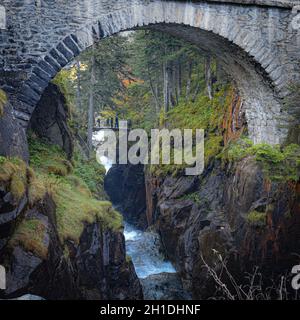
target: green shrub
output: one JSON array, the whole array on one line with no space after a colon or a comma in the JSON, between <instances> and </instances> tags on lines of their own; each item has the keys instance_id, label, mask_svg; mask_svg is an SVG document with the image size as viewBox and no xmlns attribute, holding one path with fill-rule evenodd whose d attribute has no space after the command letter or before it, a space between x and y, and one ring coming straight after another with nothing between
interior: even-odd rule
<instances>
[{"instance_id":1,"label":"green shrub","mask_svg":"<svg viewBox=\"0 0 300 320\"><path fill-rule=\"evenodd\" d=\"M106 172L104 166L100 165L95 159L89 160L84 160L77 151L74 156L74 167L73 174L82 180L88 187L94 196L101 200L106 198L104 190L104 179Z\"/></svg>"},{"instance_id":2,"label":"green shrub","mask_svg":"<svg viewBox=\"0 0 300 320\"><path fill-rule=\"evenodd\" d=\"M254 210L254 211L249 212L246 218L247 223L251 225L251 226L258 227L262 227L266 225L266 213L264 212L259 212Z\"/></svg>"},{"instance_id":3,"label":"green shrub","mask_svg":"<svg viewBox=\"0 0 300 320\"><path fill-rule=\"evenodd\" d=\"M223 140L222 131L222 123L224 115L229 105L231 96L230 93L232 90L230 86L224 86L216 93L212 100L208 98L205 92L199 95L195 101L189 101L181 100L178 105L172 109L167 113L162 112L160 115L161 126L164 123L168 129L178 128L182 130L187 129L205 129L205 147L204 152L206 165L222 151L222 144ZM150 172L157 176L165 176L171 174L174 176L181 175L187 166L186 164L178 165L172 164L173 154L174 150L171 150L171 165L150 165Z\"/></svg>"}]
</instances>

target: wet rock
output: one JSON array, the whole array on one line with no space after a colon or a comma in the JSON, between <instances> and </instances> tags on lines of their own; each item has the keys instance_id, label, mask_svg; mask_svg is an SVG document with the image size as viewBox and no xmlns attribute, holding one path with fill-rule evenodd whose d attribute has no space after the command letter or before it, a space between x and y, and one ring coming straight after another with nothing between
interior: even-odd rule
<instances>
[{"instance_id":1,"label":"wet rock","mask_svg":"<svg viewBox=\"0 0 300 320\"><path fill-rule=\"evenodd\" d=\"M158 274L151 275L144 279L140 279L143 287L144 297L147 300L187 300L191 299L190 295L184 290L180 279L176 273L162 273Z\"/></svg>"},{"instance_id":2,"label":"wet rock","mask_svg":"<svg viewBox=\"0 0 300 320\"><path fill-rule=\"evenodd\" d=\"M113 203L124 216L127 222L139 228L144 229L147 227L146 212L146 198L144 174L144 167L141 165L133 165L129 164L127 165L116 165L111 168L105 177L104 188Z\"/></svg>"},{"instance_id":3,"label":"wet rock","mask_svg":"<svg viewBox=\"0 0 300 320\"><path fill-rule=\"evenodd\" d=\"M38 296L27 294L25 295L24 295L15 299L16 300L25 300L29 301L30 300L32 301L45 300L44 298Z\"/></svg>"},{"instance_id":4,"label":"wet rock","mask_svg":"<svg viewBox=\"0 0 300 320\"><path fill-rule=\"evenodd\" d=\"M20 157L26 161L28 161L29 157L26 133L25 129L21 126L19 121L15 117L13 109L13 101L8 101L3 108L3 115L0 115L0 156ZM16 102L19 104L21 102Z\"/></svg>"}]
</instances>

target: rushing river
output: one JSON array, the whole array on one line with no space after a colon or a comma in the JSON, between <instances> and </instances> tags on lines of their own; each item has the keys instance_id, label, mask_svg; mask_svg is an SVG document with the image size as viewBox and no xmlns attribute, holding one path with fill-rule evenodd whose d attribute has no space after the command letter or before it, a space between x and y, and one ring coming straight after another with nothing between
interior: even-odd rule
<instances>
[{"instance_id":1,"label":"rushing river","mask_svg":"<svg viewBox=\"0 0 300 320\"><path fill-rule=\"evenodd\" d=\"M125 229L124 233L126 241L126 249L127 253L131 258L135 267L136 272L139 278L143 279L149 276L154 274L167 273L175 273L176 271L170 262L165 260L163 256L160 251L160 241L159 237L157 233L138 230L132 226L125 222Z\"/></svg>"},{"instance_id":2,"label":"rushing river","mask_svg":"<svg viewBox=\"0 0 300 320\"><path fill-rule=\"evenodd\" d=\"M153 299L157 300L164 299L190 299L189 295L183 290L181 282L177 275L176 271L170 261L167 261L162 253L162 248L160 238L156 232L139 230L133 226L124 221L124 234L126 242L126 252L128 256L130 256L134 265L137 275L141 281L143 288L145 299ZM104 166L107 173L112 165L111 161L105 156L97 157L98 161ZM99 132L93 139L97 141L101 140Z\"/></svg>"}]
</instances>

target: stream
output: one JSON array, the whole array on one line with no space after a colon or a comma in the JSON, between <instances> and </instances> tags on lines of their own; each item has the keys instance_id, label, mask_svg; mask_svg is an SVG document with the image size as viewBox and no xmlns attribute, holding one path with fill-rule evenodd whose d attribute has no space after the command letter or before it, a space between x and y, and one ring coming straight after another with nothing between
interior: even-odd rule
<instances>
[{"instance_id":1,"label":"stream","mask_svg":"<svg viewBox=\"0 0 300 320\"><path fill-rule=\"evenodd\" d=\"M126 244L126 253L132 260L138 277L143 287L144 297L145 299L158 300L185 300L190 299L190 297L183 288L181 281L178 276L174 267L170 261L166 260L163 254L163 250L159 234L153 231L148 230L144 231L140 230L124 221L124 233ZM108 158L104 156L97 159L105 168L107 173L112 166L112 164ZM101 141L101 135L98 134L93 137L95 141Z\"/></svg>"},{"instance_id":2,"label":"stream","mask_svg":"<svg viewBox=\"0 0 300 320\"><path fill-rule=\"evenodd\" d=\"M124 225L125 227L124 234L126 242L126 249L127 253L131 258L134 264L135 268L137 274L140 279L144 279L151 275L165 273L177 273L171 262L165 260L161 252L161 246L159 236L157 233L139 230L125 222Z\"/></svg>"}]
</instances>

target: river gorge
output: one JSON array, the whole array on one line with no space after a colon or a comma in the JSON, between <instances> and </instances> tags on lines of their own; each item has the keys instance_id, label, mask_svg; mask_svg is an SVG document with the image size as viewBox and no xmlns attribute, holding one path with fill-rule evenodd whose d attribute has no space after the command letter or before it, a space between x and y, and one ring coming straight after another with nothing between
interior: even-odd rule
<instances>
[{"instance_id":1,"label":"river gorge","mask_svg":"<svg viewBox=\"0 0 300 320\"><path fill-rule=\"evenodd\" d=\"M99 301L146 300L297 300L300 241L300 99L299 11L296 0L167 1L155 0L74 0L71 5L66 1L39 0L13 1L3 0L0 6L0 300L95 300ZM99 153L99 148L105 142L114 149L112 155ZM202 161L195 157L200 143ZM168 133L161 139L151 134ZM204 170L187 170L195 165Z\"/></svg>"}]
</instances>

